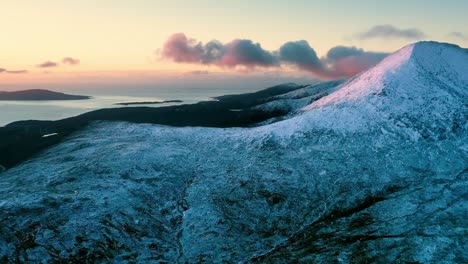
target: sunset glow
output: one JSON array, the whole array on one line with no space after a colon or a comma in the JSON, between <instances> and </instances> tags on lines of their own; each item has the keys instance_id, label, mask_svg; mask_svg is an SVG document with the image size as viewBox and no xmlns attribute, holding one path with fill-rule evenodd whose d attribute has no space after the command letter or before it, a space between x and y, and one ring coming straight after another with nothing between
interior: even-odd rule
<instances>
[{"instance_id":1,"label":"sunset glow","mask_svg":"<svg viewBox=\"0 0 468 264\"><path fill-rule=\"evenodd\" d=\"M263 1L228 1L223 2L206 0L194 2L180 1L93 1L87 0L76 2L55 0L44 2L28 0L2 0L0 4L2 29L0 57L0 87L6 89L11 85L50 83L72 83L78 78L83 82L93 82L104 79L123 78L131 82L142 82L142 76L150 76L154 79L191 72L202 72L222 74L256 75L274 70L286 76L297 70L312 77L331 79L350 76L375 64L383 55L409 43L426 39L430 39L466 45L468 40L465 26L468 22L464 11L468 10L468 4L460 1L412 1L403 5L403 1L394 1L390 4L367 1L352 4L348 1L298 1L294 3ZM172 46L170 41L181 41L180 36L193 44L219 43L227 53L215 61L202 61L194 52L182 54ZM295 61L291 58L275 58L281 48L303 40L316 55L316 61L310 60L302 62ZM354 48L362 52L358 57L344 57L334 61L327 60L327 52L336 47ZM264 56L261 60L249 58L248 54L253 55L244 44L259 48L257 56ZM295 14L288 16L286 23L282 13Z\"/></svg>"}]
</instances>

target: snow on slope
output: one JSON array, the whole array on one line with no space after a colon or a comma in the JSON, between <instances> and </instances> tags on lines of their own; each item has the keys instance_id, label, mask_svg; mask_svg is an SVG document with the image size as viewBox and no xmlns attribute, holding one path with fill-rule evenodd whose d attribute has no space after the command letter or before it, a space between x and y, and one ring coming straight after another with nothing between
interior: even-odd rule
<instances>
[{"instance_id":1,"label":"snow on slope","mask_svg":"<svg viewBox=\"0 0 468 264\"><path fill-rule=\"evenodd\" d=\"M287 93L274 96L269 98L268 102L254 107L253 109L256 109L269 112L278 111L282 111L287 113L298 110L323 97L330 94L338 89L342 81L331 81L318 84L310 85Z\"/></svg>"},{"instance_id":2,"label":"snow on slope","mask_svg":"<svg viewBox=\"0 0 468 264\"><path fill-rule=\"evenodd\" d=\"M97 123L29 161L0 175L0 260L85 262L194 263L246 262L277 263L285 260L318 263L390 263L394 262L461 263L468 261L466 231L468 227L466 217L468 190L468 129L466 123L466 52L455 47L434 43L420 43L403 49L374 68L345 84L341 90L314 103L302 114L288 120L262 127L241 129L175 128L153 125L121 123ZM348 93L352 99L344 100L343 95Z\"/></svg>"},{"instance_id":3,"label":"snow on slope","mask_svg":"<svg viewBox=\"0 0 468 264\"><path fill-rule=\"evenodd\" d=\"M325 82L317 84L309 85L300 89L299 89L283 94L272 97L270 100L287 99L298 99L311 96L317 95L323 93L327 93L329 94L333 92L336 87L343 83L343 81L328 81L330 82Z\"/></svg>"}]
</instances>

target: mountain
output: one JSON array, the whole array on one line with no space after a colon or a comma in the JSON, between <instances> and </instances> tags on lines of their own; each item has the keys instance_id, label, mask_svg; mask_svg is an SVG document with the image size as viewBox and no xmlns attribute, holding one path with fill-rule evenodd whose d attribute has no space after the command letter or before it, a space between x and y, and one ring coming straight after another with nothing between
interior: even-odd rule
<instances>
[{"instance_id":1,"label":"mountain","mask_svg":"<svg viewBox=\"0 0 468 264\"><path fill-rule=\"evenodd\" d=\"M50 90L34 89L27 90L8 92L0 91L0 100L80 100L89 99L92 98L88 96L74 95L70 95L58 92L48 91Z\"/></svg>"},{"instance_id":2,"label":"mountain","mask_svg":"<svg viewBox=\"0 0 468 264\"><path fill-rule=\"evenodd\" d=\"M463 263L468 261L466 246L468 179L468 136L466 99L468 92L466 73L468 53L457 46L431 42L423 42L408 46L390 56L374 67L339 86L336 91L312 103L285 120L268 125L246 128L175 127L121 122L95 122L69 136L61 143L44 151L31 160L0 174L0 254L2 261L33 262L92 262L247 263Z\"/></svg>"}]
</instances>

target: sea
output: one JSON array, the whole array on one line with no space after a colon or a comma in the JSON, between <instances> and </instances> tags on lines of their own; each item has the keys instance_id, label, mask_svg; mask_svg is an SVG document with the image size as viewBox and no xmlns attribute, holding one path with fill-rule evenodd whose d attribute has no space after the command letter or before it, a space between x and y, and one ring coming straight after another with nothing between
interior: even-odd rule
<instances>
[{"instance_id":1,"label":"sea","mask_svg":"<svg viewBox=\"0 0 468 264\"><path fill-rule=\"evenodd\" d=\"M70 94L93 96L87 100L70 100L48 101L0 101L0 127L16 121L29 120L56 120L71 117L95 110L105 108L128 107L148 106L149 107L159 107L182 104L191 104L203 101L214 100L213 97L229 94L239 94L257 91L266 88L264 87L246 86L245 88L233 87L231 88L227 87L221 88L217 87L203 88L183 88L179 87L175 90L172 86L167 88L159 87L154 89L148 88L135 89L131 88L126 89L122 88L116 89L90 89L62 90L58 91ZM115 104L125 102L162 101L165 100L180 100L184 102L180 103L174 103L124 106Z\"/></svg>"}]
</instances>

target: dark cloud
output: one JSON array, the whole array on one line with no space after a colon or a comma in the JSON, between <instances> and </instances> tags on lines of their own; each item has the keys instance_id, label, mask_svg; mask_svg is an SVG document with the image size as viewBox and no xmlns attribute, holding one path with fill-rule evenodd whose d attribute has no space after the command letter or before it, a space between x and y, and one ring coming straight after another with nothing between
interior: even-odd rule
<instances>
[{"instance_id":1,"label":"dark cloud","mask_svg":"<svg viewBox=\"0 0 468 264\"><path fill-rule=\"evenodd\" d=\"M310 71L319 70L323 70L324 66L322 62L318 57L314 49L310 46L308 42L304 40L299 40L301 41L288 42L281 46L279 52L279 56L282 61L296 65L300 68L306 70Z\"/></svg>"},{"instance_id":2,"label":"dark cloud","mask_svg":"<svg viewBox=\"0 0 468 264\"><path fill-rule=\"evenodd\" d=\"M7 72L5 73L14 74L25 74L29 72L26 70L8 70L4 72Z\"/></svg>"},{"instance_id":3,"label":"dark cloud","mask_svg":"<svg viewBox=\"0 0 468 264\"><path fill-rule=\"evenodd\" d=\"M2 68L0 68L0 73L2 73L6 71L6 69Z\"/></svg>"},{"instance_id":4,"label":"dark cloud","mask_svg":"<svg viewBox=\"0 0 468 264\"><path fill-rule=\"evenodd\" d=\"M427 36L426 34L420 30L416 28L400 29L392 25L386 24L388 25L377 25L362 33L358 34L358 38L362 39L379 38L393 38L414 39L421 39Z\"/></svg>"},{"instance_id":5,"label":"dark cloud","mask_svg":"<svg viewBox=\"0 0 468 264\"><path fill-rule=\"evenodd\" d=\"M332 75L345 77L354 75L370 68L376 64L390 54L386 53L367 52L362 49L360 49L353 47L338 46L329 50L324 60L329 65L329 69Z\"/></svg>"},{"instance_id":6,"label":"dark cloud","mask_svg":"<svg viewBox=\"0 0 468 264\"><path fill-rule=\"evenodd\" d=\"M224 48L222 43L216 40L213 40L209 42L204 46L200 43L200 45L202 48L203 53L202 51L201 61L206 64L212 63L218 61L222 57Z\"/></svg>"},{"instance_id":7,"label":"dark cloud","mask_svg":"<svg viewBox=\"0 0 468 264\"><path fill-rule=\"evenodd\" d=\"M229 43L224 46L221 58L218 65L230 67L234 67L240 65L250 67L260 66L265 67L274 66L278 63L275 57L269 52L263 49L259 43L254 43L250 40L241 39L237 39Z\"/></svg>"},{"instance_id":8,"label":"dark cloud","mask_svg":"<svg viewBox=\"0 0 468 264\"><path fill-rule=\"evenodd\" d=\"M51 61L47 61L41 64L37 65L37 67L42 68L58 67L57 66L59 65L56 63Z\"/></svg>"},{"instance_id":9,"label":"dark cloud","mask_svg":"<svg viewBox=\"0 0 468 264\"><path fill-rule=\"evenodd\" d=\"M178 33L169 37L164 46L161 53L163 58L170 59L176 62L181 63L211 64L223 67L230 67L243 66L251 68L256 66L267 67L276 65L277 63L275 56L269 52L263 49L259 43L254 43L250 40L242 39L237 39L225 44L215 40L211 41L206 44L199 42L194 39L187 38L183 33Z\"/></svg>"},{"instance_id":10,"label":"dark cloud","mask_svg":"<svg viewBox=\"0 0 468 264\"><path fill-rule=\"evenodd\" d=\"M458 39L468 40L468 35L464 34L461 32L452 32L448 34L451 37L460 38Z\"/></svg>"},{"instance_id":11,"label":"dark cloud","mask_svg":"<svg viewBox=\"0 0 468 264\"><path fill-rule=\"evenodd\" d=\"M161 54L163 58L170 59L178 63L188 63L204 65L213 65L225 68L234 68L238 66L242 66L250 69L257 67L269 67L280 66L284 64L290 65L311 73L315 76L324 79L330 79L347 78L352 76L371 67L388 55L387 53L381 53L369 52L353 47L338 46L331 49L324 58L319 58L314 50L307 41L303 40L288 42L281 46L279 50L273 52L264 50L259 43L244 39L237 39L225 44L215 40L204 44L193 39L189 39L182 32L171 36L166 42L162 50ZM193 71L192 74L205 74L204 71Z\"/></svg>"},{"instance_id":12,"label":"dark cloud","mask_svg":"<svg viewBox=\"0 0 468 264\"><path fill-rule=\"evenodd\" d=\"M367 52L362 49L354 47L337 46L329 50L325 58L319 59L312 47L305 41L298 41L296 42L288 42L281 47L279 53L282 61L293 65L312 73L320 78L327 79L347 78L366 70L373 66L387 56L387 53L381 53Z\"/></svg>"},{"instance_id":13,"label":"dark cloud","mask_svg":"<svg viewBox=\"0 0 468 264\"><path fill-rule=\"evenodd\" d=\"M62 59L62 63L64 64L73 65L78 65L80 64L80 60L75 58L70 57L66 57Z\"/></svg>"},{"instance_id":14,"label":"dark cloud","mask_svg":"<svg viewBox=\"0 0 468 264\"><path fill-rule=\"evenodd\" d=\"M366 53L363 51L365 50L354 47L338 46L335 47L329 50L326 56L327 59L332 62L349 56L360 56Z\"/></svg>"}]
</instances>

